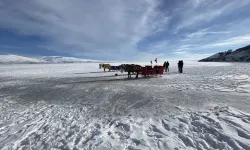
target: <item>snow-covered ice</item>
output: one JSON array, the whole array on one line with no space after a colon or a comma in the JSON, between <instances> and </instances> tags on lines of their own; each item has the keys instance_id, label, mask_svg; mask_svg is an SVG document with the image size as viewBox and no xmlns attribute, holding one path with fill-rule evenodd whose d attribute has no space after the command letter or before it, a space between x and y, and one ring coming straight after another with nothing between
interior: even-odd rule
<instances>
[{"instance_id":1,"label":"snow-covered ice","mask_svg":"<svg viewBox=\"0 0 250 150\"><path fill-rule=\"evenodd\" d=\"M246 63L208 63L184 62L184 74L178 74L176 62L170 62L170 72L158 77L126 80L126 73L118 73L120 76L114 76L115 72L104 72L98 69L98 63L74 64L32 64L0 65L0 149L97 149L101 150L110 149L126 149L130 150L141 149L173 149L177 150L188 149L250 149L250 66Z\"/></svg>"}]
</instances>

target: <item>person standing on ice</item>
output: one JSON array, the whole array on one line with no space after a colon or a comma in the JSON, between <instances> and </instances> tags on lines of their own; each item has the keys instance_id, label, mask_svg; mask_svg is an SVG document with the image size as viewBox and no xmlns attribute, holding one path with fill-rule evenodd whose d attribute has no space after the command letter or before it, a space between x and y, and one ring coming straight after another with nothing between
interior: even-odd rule
<instances>
[{"instance_id":1,"label":"person standing on ice","mask_svg":"<svg viewBox=\"0 0 250 150\"><path fill-rule=\"evenodd\" d=\"M163 65L163 66L165 70L165 73L167 69L167 65L166 60Z\"/></svg>"},{"instance_id":2,"label":"person standing on ice","mask_svg":"<svg viewBox=\"0 0 250 150\"><path fill-rule=\"evenodd\" d=\"M184 66L183 60L180 60L178 63L179 74L180 73L184 72L183 71L183 64Z\"/></svg>"},{"instance_id":3,"label":"person standing on ice","mask_svg":"<svg viewBox=\"0 0 250 150\"><path fill-rule=\"evenodd\" d=\"M169 65L170 65L168 61L167 60L166 65L165 72L169 72Z\"/></svg>"},{"instance_id":4,"label":"person standing on ice","mask_svg":"<svg viewBox=\"0 0 250 150\"><path fill-rule=\"evenodd\" d=\"M165 61L163 65L166 73L168 71L169 73L169 67L168 69L169 65L169 62L167 61L168 62Z\"/></svg>"},{"instance_id":5,"label":"person standing on ice","mask_svg":"<svg viewBox=\"0 0 250 150\"><path fill-rule=\"evenodd\" d=\"M180 74L181 72L181 61L179 59L178 66L178 70Z\"/></svg>"},{"instance_id":6,"label":"person standing on ice","mask_svg":"<svg viewBox=\"0 0 250 150\"><path fill-rule=\"evenodd\" d=\"M179 60L177 64L178 66L178 71L180 74L180 62Z\"/></svg>"}]
</instances>

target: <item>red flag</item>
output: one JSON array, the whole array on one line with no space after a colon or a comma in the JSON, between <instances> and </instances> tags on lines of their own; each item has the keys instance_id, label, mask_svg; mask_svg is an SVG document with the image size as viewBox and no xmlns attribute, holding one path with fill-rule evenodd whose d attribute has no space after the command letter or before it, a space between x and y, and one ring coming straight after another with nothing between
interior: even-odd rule
<instances>
[{"instance_id":1,"label":"red flag","mask_svg":"<svg viewBox=\"0 0 250 150\"><path fill-rule=\"evenodd\" d=\"M150 62L152 66L152 59Z\"/></svg>"},{"instance_id":2,"label":"red flag","mask_svg":"<svg viewBox=\"0 0 250 150\"><path fill-rule=\"evenodd\" d=\"M157 63L157 57L154 61Z\"/></svg>"}]
</instances>

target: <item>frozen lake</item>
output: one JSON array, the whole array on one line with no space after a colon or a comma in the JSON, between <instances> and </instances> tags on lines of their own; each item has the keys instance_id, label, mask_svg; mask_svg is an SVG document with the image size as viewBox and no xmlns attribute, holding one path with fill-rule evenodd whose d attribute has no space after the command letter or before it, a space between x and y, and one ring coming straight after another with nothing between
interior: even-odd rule
<instances>
[{"instance_id":1,"label":"frozen lake","mask_svg":"<svg viewBox=\"0 0 250 150\"><path fill-rule=\"evenodd\" d=\"M177 62L170 62L170 72L158 77L126 80L126 73L118 72L119 76L115 76L115 72L104 72L98 69L98 63L78 64L58 64L0 65L0 149L108 149L233 149L250 149L250 67L249 63L210 63L184 62L184 74L177 74Z\"/></svg>"}]
</instances>

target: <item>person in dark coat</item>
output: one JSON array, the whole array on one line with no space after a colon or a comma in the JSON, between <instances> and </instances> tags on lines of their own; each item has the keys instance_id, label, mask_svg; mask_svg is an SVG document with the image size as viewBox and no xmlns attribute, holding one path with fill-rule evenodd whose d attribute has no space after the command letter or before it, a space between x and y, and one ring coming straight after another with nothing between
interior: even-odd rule
<instances>
[{"instance_id":1,"label":"person in dark coat","mask_svg":"<svg viewBox=\"0 0 250 150\"><path fill-rule=\"evenodd\" d=\"M167 67L166 69L167 65L166 60L163 65L163 66L165 70L166 73L166 71Z\"/></svg>"},{"instance_id":2,"label":"person in dark coat","mask_svg":"<svg viewBox=\"0 0 250 150\"><path fill-rule=\"evenodd\" d=\"M166 70L164 71L169 72L169 65L170 65L168 61L167 60L166 66Z\"/></svg>"},{"instance_id":3,"label":"person in dark coat","mask_svg":"<svg viewBox=\"0 0 250 150\"><path fill-rule=\"evenodd\" d=\"M180 60L178 63L179 74L180 73L184 72L183 71L183 64L184 66L183 60Z\"/></svg>"},{"instance_id":4,"label":"person in dark coat","mask_svg":"<svg viewBox=\"0 0 250 150\"><path fill-rule=\"evenodd\" d=\"M178 70L180 74L181 72L181 60L179 60L178 63Z\"/></svg>"}]
</instances>

